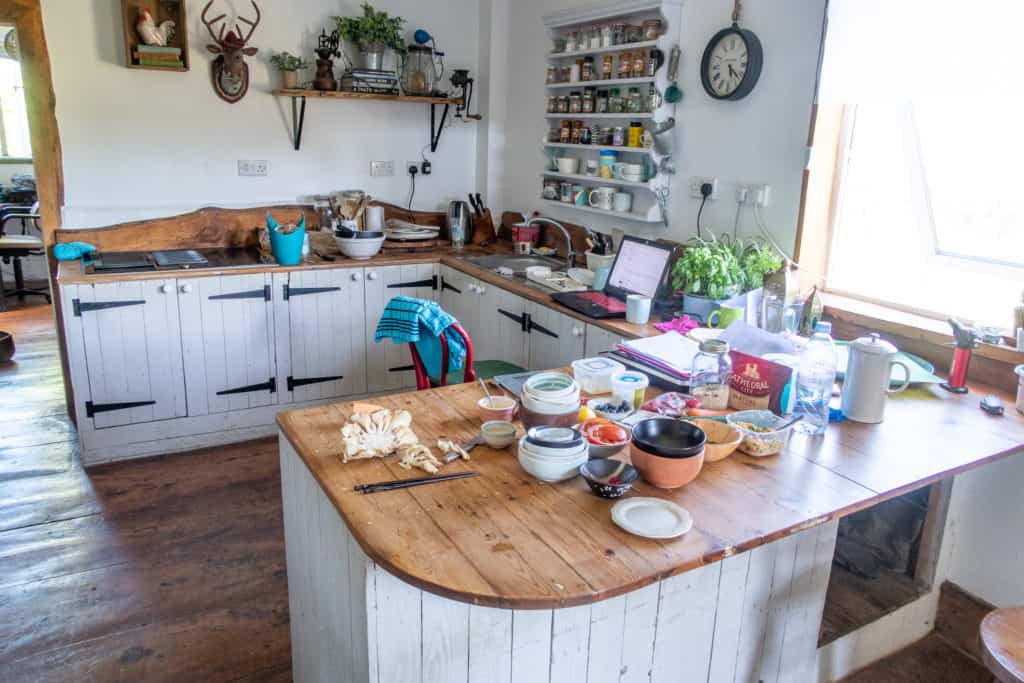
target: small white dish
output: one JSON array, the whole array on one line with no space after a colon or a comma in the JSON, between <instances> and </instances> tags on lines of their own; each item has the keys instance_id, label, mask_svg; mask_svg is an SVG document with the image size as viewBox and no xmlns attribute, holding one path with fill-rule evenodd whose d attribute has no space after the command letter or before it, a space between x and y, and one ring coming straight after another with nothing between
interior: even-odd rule
<instances>
[{"instance_id":1,"label":"small white dish","mask_svg":"<svg viewBox=\"0 0 1024 683\"><path fill-rule=\"evenodd\" d=\"M669 501L660 498L638 497L619 501L611 508L611 516L614 523L627 532L647 538L656 539L666 539L675 538L686 533L692 528L693 522L691 514L685 509Z\"/></svg>"}]
</instances>

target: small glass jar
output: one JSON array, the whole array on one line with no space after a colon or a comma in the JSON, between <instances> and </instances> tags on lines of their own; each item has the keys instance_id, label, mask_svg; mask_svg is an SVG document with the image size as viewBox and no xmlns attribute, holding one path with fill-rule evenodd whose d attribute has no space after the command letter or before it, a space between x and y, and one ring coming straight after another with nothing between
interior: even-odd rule
<instances>
[{"instance_id":1,"label":"small glass jar","mask_svg":"<svg viewBox=\"0 0 1024 683\"><path fill-rule=\"evenodd\" d=\"M581 74L580 81L590 81L595 80L594 65L593 57L588 56L583 61L581 67Z\"/></svg>"},{"instance_id":2,"label":"small glass jar","mask_svg":"<svg viewBox=\"0 0 1024 683\"><path fill-rule=\"evenodd\" d=\"M580 132L581 128L579 126L573 125L571 129L571 136L569 140L570 144L580 144Z\"/></svg>"},{"instance_id":3,"label":"small glass jar","mask_svg":"<svg viewBox=\"0 0 1024 683\"><path fill-rule=\"evenodd\" d=\"M633 54L633 58L631 76L635 78L639 78L645 75L647 67L647 53L642 50L636 50Z\"/></svg>"},{"instance_id":4,"label":"small glass jar","mask_svg":"<svg viewBox=\"0 0 1024 683\"><path fill-rule=\"evenodd\" d=\"M557 98L557 113L568 113L569 107L568 96L562 95Z\"/></svg>"},{"instance_id":5,"label":"small glass jar","mask_svg":"<svg viewBox=\"0 0 1024 683\"><path fill-rule=\"evenodd\" d=\"M572 123L570 120L562 120L561 124L559 140L560 143L566 144L570 143L571 139Z\"/></svg>"},{"instance_id":6,"label":"small glass jar","mask_svg":"<svg viewBox=\"0 0 1024 683\"><path fill-rule=\"evenodd\" d=\"M608 113L609 98L609 94L607 90L599 90L596 97L594 111L597 113Z\"/></svg>"},{"instance_id":7,"label":"small glass jar","mask_svg":"<svg viewBox=\"0 0 1024 683\"><path fill-rule=\"evenodd\" d=\"M627 25L625 29L625 43L633 43L640 42L643 38L643 29L641 25Z\"/></svg>"},{"instance_id":8,"label":"small glass jar","mask_svg":"<svg viewBox=\"0 0 1024 683\"><path fill-rule=\"evenodd\" d=\"M559 74L558 82L564 83L570 81L571 77L571 66L567 65L560 67Z\"/></svg>"},{"instance_id":9,"label":"small glass jar","mask_svg":"<svg viewBox=\"0 0 1024 683\"><path fill-rule=\"evenodd\" d=\"M614 136L612 127L605 127L601 128L600 135L600 142L594 144L607 145L612 145Z\"/></svg>"},{"instance_id":10,"label":"small glass jar","mask_svg":"<svg viewBox=\"0 0 1024 683\"><path fill-rule=\"evenodd\" d=\"M568 109L569 113L582 113L582 97L580 91L572 91L569 96L569 105Z\"/></svg>"},{"instance_id":11,"label":"small glass jar","mask_svg":"<svg viewBox=\"0 0 1024 683\"><path fill-rule=\"evenodd\" d=\"M623 113L623 101L618 88L612 88L609 95L608 108L609 113Z\"/></svg>"},{"instance_id":12,"label":"small glass jar","mask_svg":"<svg viewBox=\"0 0 1024 683\"><path fill-rule=\"evenodd\" d=\"M588 45L590 49L599 49L601 46L601 32L599 27L595 26L589 29L587 33L588 37Z\"/></svg>"},{"instance_id":13,"label":"small glass jar","mask_svg":"<svg viewBox=\"0 0 1024 683\"><path fill-rule=\"evenodd\" d=\"M613 47L614 43L614 34L612 25L608 24L600 27L601 41L601 48Z\"/></svg>"},{"instance_id":14,"label":"small glass jar","mask_svg":"<svg viewBox=\"0 0 1024 683\"><path fill-rule=\"evenodd\" d=\"M582 98L581 109L581 113L594 113L595 97L595 89L592 87L588 87L584 89Z\"/></svg>"},{"instance_id":15,"label":"small glass jar","mask_svg":"<svg viewBox=\"0 0 1024 683\"><path fill-rule=\"evenodd\" d=\"M602 60L601 78L605 80L612 79L614 75L614 56L611 54L605 54Z\"/></svg>"},{"instance_id":16,"label":"small glass jar","mask_svg":"<svg viewBox=\"0 0 1024 683\"><path fill-rule=\"evenodd\" d=\"M566 42L565 51L571 53L580 49L579 38L580 40L580 34L576 31L571 31L566 37Z\"/></svg>"},{"instance_id":17,"label":"small glass jar","mask_svg":"<svg viewBox=\"0 0 1024 683\"><path fill-rule=\"evenodd\" d=\"M690 380L690 393L701 402L700 408L712 410L724 410L728 408L731 380L733 372L732 360L729 354L729 345L725 340L711 339L700 342L700 352L694 357Z\"/></svg>"},{"instance_id":18,"label":"small glass jar","mask_svg":"<svg viewBox=\"0 0 1024 683\"><path fill-rule=\"evenodd\" d=\"M548 65L546 72L546 83L551 84L557 82L558 72L557 68L553 65Z\"/></svg>"},{"instance_id":19,"label":"small glass jar","mask_svg":"<svg viewBox=\"0 0 1024 683\"><path fill-rule=\"evenodd\" d=\"M548 138L548 142L555 143L560 142L561 128L560 126L557 126L549 128Z\"/></svg>"},{"instance_id":20,"label":"small glass jar","mask_svg":"<svg viewBox=\"0 0 1024 683\"><path fill-rule=\"evenodd\" d=\"M619 79L631 77L633 61L633 56L631 51L625 51L619 56L618 73Z\"/></svg>"},{"instance_id":21,"label":"small glass jar","mask_svg":"<svg viewBox=\"0 0 1024 683\"><path fill-rule=\"evenodd\" d=\"M626 112L631 113L641 113L643 109L643 100L638 88L633 87L629 88L627 101Z\"/></svg>"},{"instance_id":22,"label":"small glass jar","mask_svg":"<svg viewBox=\"0 0 1024 683\"><path fill-rule=\"evenodd\" d=\"M619 147L624 146L626 142L626 129L622 126L615 126L613 130L611 145Z\"/></svg>"},{"instance_id":23,"label":"small glass jar","mask_svg":"<svg viewBox=\"0 0 1024 683\"><path fill-rule=\"evenodd\" d=\"M553 39L553 53L561 53L566 51L566 38L563 36L558 36Z\"/></svg>"},{"instance_id":24,"label":"small glass jar","mask_svg":"<svg viewBox=\"0 0 1024 683\"><path fill-rule=\"evenodd\" d=\"M557 100L557 96L552 94L547 96L546 107L546 113L557 113L557 109L558 105Z\"/></svg>"},{"instance_id":25,"label":"small glass jar","mask_svg":"<svg viewBox=\"0 0 1024 683\"><path fill-rule=\"evenodd\" d=\"M646 76L650 77L654 77L659 66L658 62L659 52L658 50L651 50L649 53L646 68Z\"/></svg>"},{"instance_id":26,"label":"small glass jar","mask_svg":"<svg viewBox=\"0 0 1024 683\"><path fill-rule=\"evenodd\" d=\"M647 98L647 111L652 112L656 111L662 105L662 97L658 91L654 83L650 83Z\"/></svg>"},{"instance_id":27,"label":"small glass jar","mask_svg":"<svg viewBox=\"0 0 1024 683\"><path fill-rule=\"evenodd\" d=\"M661 19L653 18L644 21L642 26L643 36L643 40L656 40L662 34L662 23Z\"/></svg>"}]
</instances>

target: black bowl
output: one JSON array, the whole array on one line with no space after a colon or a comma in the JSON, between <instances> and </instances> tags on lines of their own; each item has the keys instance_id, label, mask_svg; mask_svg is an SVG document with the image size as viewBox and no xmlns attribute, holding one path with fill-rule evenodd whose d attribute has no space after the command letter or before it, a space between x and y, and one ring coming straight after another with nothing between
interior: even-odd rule
<instances>
[{"instance_id":1,"label":"black bowl","mask_svg":"<svg viewBox=\"0 0 1024 683\"><path fill-rule=\"evenodd\" d=\"M15 346L13 334L4 331L0 331L0 363L6 363L12 360L15 354Z\"/></svg>"},{"instance_id":2,"label":"black bowl","mask_svg":"<svg viewBox=\"0 0 1024 683\"><path fill-rule=\"evenodd\" d=\"M334 235L337 237L349 239L353 238L360 239L373 239L383 237L384 233L380 231L356 231L343 227L339 227L335 229Z\"/></svg>"},{"instance_id":3,"label":"black bowl","mask_svg":"<svg viewBox=\"0 0 1024 683\"><path fill-rule=\"evenodd\" d=\"M703 430L691 423L671 418L659 417L640 421L632 428L633 442L645 452L662 457L675 458L686 458L699 455L703 451L707 438Z\"/></svg>"},{"instance_id":4,"label":"black bowl","mask_svg":"<svg viewBox=\"0 0 1024 683\"><path fill-rule=\"evenodd\" d=\"M618 498L625 494L639 477L638 471L631 465L622 463L616 460L602 459L600 460L591 460L580 466L580 473L587 482L593 492L600 497L609 498ZM622 470L613 481L599 481L606 478L621 466Z\"/></svg>"}]
</instances>

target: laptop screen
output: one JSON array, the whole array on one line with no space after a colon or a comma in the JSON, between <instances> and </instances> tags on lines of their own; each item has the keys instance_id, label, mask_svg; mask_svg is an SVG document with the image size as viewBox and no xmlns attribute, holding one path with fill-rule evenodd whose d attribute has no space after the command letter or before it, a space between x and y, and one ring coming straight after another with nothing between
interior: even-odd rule
<instances>
[{"instance_id":1,"label":"laptop screen","mask_svg":"<svg viewBox=\"0 0 1024 683\"><path fill-rule=\"evenodd\" d=\"M610 289L645 295L649 297L655 297L673 251L672 248L636 238L625 237L622 241L607 283Z\"/></svg>"}]
</instances>

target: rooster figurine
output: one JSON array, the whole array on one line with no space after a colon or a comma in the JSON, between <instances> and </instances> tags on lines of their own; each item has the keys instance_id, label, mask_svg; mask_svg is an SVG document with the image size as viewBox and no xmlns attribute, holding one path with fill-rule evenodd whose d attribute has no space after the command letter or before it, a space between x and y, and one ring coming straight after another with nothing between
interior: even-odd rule
<instances>
[{"instance_id":1,"label":"rooster figurine","mask_svg":"<svg viewBox=\"0 0 1024 683\"><path fill-rule=\"evenodd\" d=\"M148 9L141 9L140 16L136 27L140 36L146 45L157 46L166 46L174 33L175 21L167 20L157 25L152 15Z\"/></svg>"}]
</instances>

